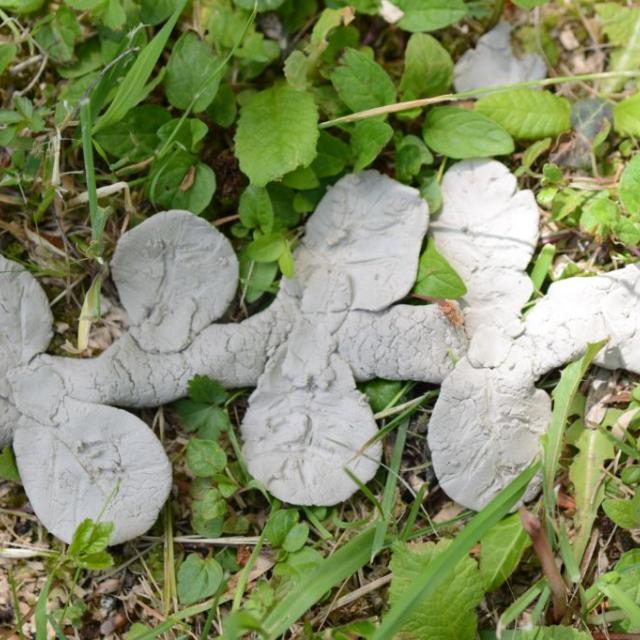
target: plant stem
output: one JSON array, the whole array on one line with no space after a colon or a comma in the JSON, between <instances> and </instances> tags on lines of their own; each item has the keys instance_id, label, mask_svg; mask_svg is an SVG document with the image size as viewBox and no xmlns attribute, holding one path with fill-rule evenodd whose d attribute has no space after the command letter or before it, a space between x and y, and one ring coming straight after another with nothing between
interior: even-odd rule
<instances>
[{"instance_id":1,"label":"plant stem","mask_svg":"<svg viewBox=\"0 0 640 640\"><path fill-rule=\"evenodd\" d=\"M514 89L533 88L565 83L616 78L635 78L640 77L640 71L615 71L585 74L580 74L569 76L561 76L553 78L480 88L458 93L453 93L432 97L395 103L357 112L320 123L319 128L324 129L338 125L409 110L447 102L456 102L485 95Z\"/></svg>"}]
</instances>

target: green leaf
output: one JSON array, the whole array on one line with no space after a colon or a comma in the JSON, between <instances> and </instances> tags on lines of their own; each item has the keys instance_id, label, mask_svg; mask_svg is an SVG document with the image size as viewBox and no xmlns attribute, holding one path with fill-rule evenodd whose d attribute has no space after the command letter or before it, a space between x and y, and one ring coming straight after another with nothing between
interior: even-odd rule
<instances>
[{"instance_id":1,"label":"green leaf","mask_svg":"<svg viewBox=\"0 0 640 640\"><path fill-rule=\"evenodd\" d=\"M21 480L17 467L14 454L10 447L5 447L0 453L0 478L20 484Z\"/></svg>"},{"instance_id":2,"label":"green leaf","mask_svg":"<svg viewBox=\"0 0 640 640\"><path fill-rule=\"evenodd\" d=\"M64 6L57 9L54 14L38 21L33 30L35 40L54 62L61 63L70 62L73 58L75 44L81 41L82 36L75 12Z\"/></svg>"},{"instance_id":3,"label":"green leaf","mask_svg":"<svg viewBox=\"0 0 640 640\"><path fill-rule=\"evenodd\" d=\"M170 104L179 109L186 110L197 95L191 110L196 113L203 111L211 104L218 90L220 79L220 62L209 44L201 40L195 32L190 31L182 34L173 47L164 78L164 85L167 98Z\"/></svg>"},{"instance_id":4,"label":"green leaf","mask_svg":"<svg viewBox=\"0 0 640 640\"><path fill-rule=\"evenodd\" d=\"M216 441L195 438L191 440L187 446L186 457L188 466L192 473L197 477L210 477L222 471L228 462L224 451Z\"/></svg>"},{"instance_id":5,"label":"green leaf","mask_svg":"<svg viewBox=\"0 0 640 640\"><path fill-rule=\"evenodd\" d=\"M171 120L169 112L157 105L142 105L133 109L120 121L104 129L95 136L95 142L108 153L117 158L132 162L138 161L150 156L157 147L160 142L158 131L162 126Z\"/></svg>"},{"instance_id":6,"label":"green leaf","mask_svg":"<svg viewBox=\"0 0 640 640\"><path fill-rule=\"evenodd\" d=\"M437 250L433 238L428 239L427 247L420 257L417 279L414 292L420 295L438 299L455 299L459 298L467 293L467 289L462 279L444 257Z\"/></svg>"},{"instance_id":7,"label":"green leaf","mask_svg":"<svg viewBox=\"0 0 640 640\"><path fill-rule=\"evenodd\" d=\"M317 147L317 155L310 167L318 178L331 177L337 175L343 171L350 160L351 154L350 147L340 139L324 131L320 131Z\"/></svg>"},{"instance_id":8,"label":"green leaf","mask_svg":"<svg viewBox=\"0 0 640 640\"><path fill-rule=\"evenodd\" d=\"M219 405L225 403L229 398L229 394L220 383L205 375L196 375L188 382L188 389L189 397L194 401L200 403L209 403Z\"/></svg>"},{"instance_id":9,"label":"green leaf","mask_svg":"<svg viewBox=\"0 0 640 640\"><path fill-rule=\"evenodd\" d=\"M147 83L173 29L186 3L186 0L178 0L175 10L169 19L162 28L142 50L118 86L114 97L106 112L98 118L93 128L93 134L119 121L134 107L145 98L153 87Z\"/></svg>"},{"instance_id":10,"label":"green leaf","mask_svg":"<svg viewBox=\"0 0 640 640\"><path fill-rule=\"evenodd\" d=\"M253 9L255 4L257 3L257 8L258 12L273 11L277 9L283 4L285 0L234 0L235 5L244 9L249 10Z\"/></svg>"},{"instance_id":11,"label":"green leaf","mask_svg":"<svg viewBox=\"0 0 640 640\"><path fill-rule=\"evenodd\" d=\"M513 0L514 4L523 9L529 10L542 5L546 4L549 0Z\"/></svg>"},{"instance_id":12,"label":"green leaf","mask_svg":"<svg viewBox=\"0 0 640 640\"><path fill-rule=\"evenodd\" d=\"M514 143L508 132L494 121L478 112L456 107L438 107L429 111L425 120L423 130L423 137L426 143L436 152L454 159L461 159L477 157L489 157L497 155L510 154L514 149Z\"/></svg>"},{"instance_id":13,"label":"green leaf","mask_svg":"<svg viewBox=\"0 0 640 640\"><path fill-rule=\"evenodd\" d=\"M318 136L318 112L312 96L304 91L299 91L285 85L278 85L254 95L242 108L235 140L236 146L235 150L242 170L256 186L263 186L300 166L307 166L315 159Z\"/></svg>"},{"instance_id":14,"label":"green leaf","mask_svg":"<svg viewBox=\"0 0 640 640\"><path fill-rule=\"evenodd\" d=\"M476 102L476 110L495 121L507 130L515 139L539 139L560 134L570 128L571 105L566 98L556 96L550 92L531 89L512 89L491 94L482 98Z\"/></svg>"},{"instance_id":15,"label":"green leaf","mask_svg":"<svg viewBox=\"0 0 640 640\"><path fill-rule=\"evenodd\" d=\"M281 600L263 621L263 626L267 632L267 638L274 639L280 636L332 588L356 572L369 561L374 534L374 529L370 528L355 537L337 550L330 556L303 573L295 589L291 590L286 597Z\"/></svg>"},{"instance_id":16,"label":"green leaf","mask_svg":"<svg viewBox=\"0 0 640 640\"><path fill-rule=\"evenodd\" d=\"M114 529L114 524L110 522L95 522L90 519L85 519L77 526L67 552L69 559L78 567L96 570L106 568L113 564L113 558L105 551L108 545Z\"/></svg>"},{"instance_id":17,"label":"green leaf","mask_svg":"<svg viewBox=\"0 0 640 640\"><path fill-rule=\"evenodd\" d=\"M510 631L502 631L500 640L592 640L591 634L586 632L582 632L572 628L564 626L547 626L543 627L536 627L528 630ZM518 0L518 4L524 0Z\"/></svg>"},{"instance_id":18,"label":"green leaf","mask_svg":"<svg viewBox=\"0 0 640 640\"><path fill-rule=\"evenodd\" d=\"M620 47L609 54L608 71L625 71L637 69L640 64L640 7L627 7L612 3L600 3L595 5L596 12L603 32L609 40L609 44ZM620 89L627 80L622 77L605 79L602 83L602 92L607 95Z\"/></svg>"},{"instance_id":19,"label":"green leaf","mask_svg":"<svg viewBox=\"0 0 640 640\"><path fill-rule=\"evenodd\" d=\"M194 402L192 399L180 399L172 405L178 413L188 431L192 432L196 432L199 437L210 440L214 440L218 438L221 432L227 430L230 424L227 412L223 409L217 406L207 403Z\"/></svg>"},{"instance_id":20,"label":"green leaf","mask_svg":"<svg viewBox=\"0 0 640 640\"><path fill-rule=\"evenodd\" d=\"M298 523L289 530L282 544L282 548L287 552L292 553L300 550L305 544L308 538L309 532L309 527L307 523Z\"/></svg>"},{"instance_id":21,"label":"green leaf","mask_svg":"<svg viewBox=\"0 0 640 640\"><path fill-rule=\"evenodd\" d=\"M396 145L395 169L396 179L402 182L410 183L413 178L418 175L423 165L433 163L433 156L428 148L420 138L414 135L410 134L403 137Z\"/></svg>"},{"instance_id":22,"label":"green leaf","mask_svg":"<svg viewBox=\"0 0 640 640\"><path fill-rule=\"evenodd\" d=\"M453 62L447 50L431 35L419 33L415 33L410 37L405 51L404 70L400 84L400 90L405 100L415 99L439 95L444 93L450 88L453 77Z\"/></svg>"},{"instance_id":23,"label":"green leaf","mask_svg":"<svg viewBox=\"0 0 640 640\"><path fill-rule=\"evenodd\" d=\"M617 525L625 529L635 529L640 528L640 491L637 491L632 499L607 499L602 502L603 509L607 516Z\"/></svg>"},{"instance_id":24,"label":"green leaf","mask_svg":"<svg viewBox=\"0 0 640 640\"><path fill-rule=\"evenodd\" d=\"M0 75L15 58L17 53L17 46L13 44L9 43L0 44Z\"/></svg>"},{"instance_id":25,"label":"green leaf","mask_svg":"<svg viewBox=\"0 0 640 640\"><path fill-rule=\"evenodd\" d=\"M507 514L523 495L526 488L539 470L539 464L534 464L518 476L469 521L465 527L442 553L435 555L427 568L419 574L404 593L404 597L392 606L374 635L373 640L384 640L395 637L405 623L425 599L437 590L443 583L449 579L451 567L455 566L466 556L473 545Z\"/></svg>"},{"instance_id":26,"label":"green leaf","mask_svg":"<svg viewBox=\"0 0 640 640\"><path fill-rule=\"evenodd\" d=\"M223 583L223 571L219 563L213 558L202 559L196 552L188 555L181 565L177 575L177 591L181 604L191 604L209 597L215 594Z\"/></svg>"},{"instance_id":27,"label":"green leaf","mask_svg":"<svg viewBox=\"0 0 640 640\"><path fill-rule=\"evenodd\" d=\"M395 102L396 96L396 89L391 79L383 67L382 67L364 53L348 47L343 57L340 64L331 75L331 80L341 100L353 111L359 111L389 104Z\"/></svg>"},{"instance_id":28,"label":"green leaf","mask_svg":"<svg viewBox=\"0 0 640 640\"><path fill-rule=\"evenodd\" d=\"M476 562L466 555L455 564L449 565L444 581L427 596L420 601L418 605L403 621L400 635L418 640L425 638L436 640L475 640L478 620L475 611L476 606L483 600L484 594L482 583ZM441 556L450 545L450 541L442 540L437 544L429 543L413 545L395 545L390 565L393 576L389 592L389 602L392 608L403 602L407 594L412 591L415 584L428 569L436 557Z\"/></svg>"},{"instance_id":29,"label":"green leaf","mask_svg":"<svg viewBox=\"0 0 640 640\"><path fill-rule=\"evenodd\" d=\"M614 130L621 135L636 136L640 136L640 92L616 104L613 108L613 116Z\"/></svg>"},{"instance_id":30,"label":"green leaf","mask_svg":"<svg viewBox=\"0 0 640 640\"><path fill-rule=\"evenodd\" d=\"M637 155L627 164L622 174L619 185L619 198L624 208L631 214L640 214L640 155Z\"/></svg>"},{"instance_id":31,"label":"green leaf","mask_svg":"<svg viewBox=\"0 0 640 640\"><path fill-rule=\"evenodd\" d=\"M564 368L559 382L553 391L553 409L551 419L543 446L543 483L545 508L549 522L553 521L556 501L554 489L555 478L559 465L563 442L565 429L571 409L573 401L583 377L593 360L607 342L606 340L587 345L584 355Z\"/></svg>"},{"instance_id":32,"label":"green leaf","mask_svg":"<svg viewBox=\"0 0 640 640\"><path fill-rule=\"evenodd\" d=\"M405 13L403 17L398 23L398 27L411 32L434 31L456 23L467 15L468 10L463 0L395 0L395 4Z\"/></svg>"},{"instance_id":33,"label":"green leaf","mask_svg":"<svg viewBox=\"0 0 640 640\"><path fill-rule=\"evenodd\" d=\"M605 461L613 457L614 451L611 442L598 430L584 428L574 445L580 450L574 458L569 469L569 477L574 486L576 507L576 513L574 517L574 524L576 531L573 543L574 556L580 561L587 545L596 516L604 495L604 471Z\"/></svg>"},{"instance_id":34,"label":"green leaf","mask_svg":"<svg viewBox=\"0 0 640 640\"><path fill-rule=\"evenodd\" d=\"M358 172L362 170L374 161L393 136L393 129L389 124L379 119L369 119L357 122L354 127L351 136L351 149L354 160L354 171Z\"/></svg>"},{"instance_id":35,"label":"green leaf","mask_svg":"<svg viewBox=\"0 0 640 640\"><path fill-rule=\"evenodd\" d=\"M178 151L155 161L152 165L148 180L147 187L149 197L154 204L168 208L183 209L198 214L202 212L211 201L216 189L216 182L215 175L210 167L200 162L196 164L196 158L185 151Z\"/></svg>"},{"instance_id":36,"label":"green leaf","mask_svg":"<svg viewBox=\"0 0 640 640\"><path fill-rule=\"evenodd\" d=\"M264 530L264 537L273 547L282 547L287 536L291 530L296 524L299 518L299 514L297 510L293 509L278 509L271 514Z\"/></svg>"},{"instance_id":37,"label":"green leaf","mask_svg":"<svg viewBox=\"0 0 640 640\"><path fill-rule=\"evenodd\" d=\"M221 85L213 101L207 110L207 115L212 119L214 123L223 128L227 128L231 126L235 120L237 113L236 97L234 92L230 85L225 83Z\"/></svg>"},{"instance_id":38,"label":"green leaf","mask_svg":"<svg viewBox=\"0 0 640 640\"><path fill-rule=\"evenodd\" d=\"M517 567L525 550L531 545L531 540L522 526L520 515L516 513L504 519L495 526L481 539L480 570L485 591L492 591L498 588L513 572Z\"/></svg>"},{"instance_id":39,"label":"green leaf","mask_svg":"<svg viewBox=\"0 0 640 640\"><path fill-rule=\"evenodd\" d=\"M282 253L286 251L286 243L282 232L279 231L266 235L260 237L252 241L247 247L247 255L253 260L260 262L272 262L279 259Z\"/></svg>"}]
</instances>

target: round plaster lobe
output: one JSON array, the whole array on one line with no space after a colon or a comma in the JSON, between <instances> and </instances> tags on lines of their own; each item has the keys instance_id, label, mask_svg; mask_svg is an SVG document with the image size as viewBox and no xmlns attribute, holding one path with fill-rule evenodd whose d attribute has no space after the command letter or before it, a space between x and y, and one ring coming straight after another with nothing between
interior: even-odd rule
<instances>
[{"instance_id":1,"label":"round plaster lobe","mask_svg":"<svg viewBox=\"0 0 640 640\"><path fill-rule=\"evenodd\" d=\"M112 275L132 325L131 332L143 349L149 351L172 352L185 348L200 331L222 315L235 295L238 277L238 265L236 257L228 240L208 222L187 211L169 211L156 214L123 235L119 241L111 263Z\"/></svg>"},{"instance_id":2,"label":"round plaster lobe","mask_svg":"<svg viewBox=\"0 0 640 640\"><path fill-rule=\"evenodd\" d=\"M549 396L545 392L534 387L532 376L513 375L511 371L500 368L475 368L464 357L442 385L439 397L429 423L428 440L432 455L433 466L441 487L452 499L468 508L480 510L503 488L530 464L539 451L539 438L546 431L551 415L551 404Z\"/></svg>"},{"instance_id":3,"label":"round plaster lobe","mask_svg":"<svg viewBox=\"0 0 640 640\"><path fill-rule=\"evenodd\" d=\"M544 61L538 54L529 54L519 58L515 56L510 41L511 25L506 22L502 22L478 39L476 49L469 49L463 54L454 67L454 85L457 92L467 91L480 88L501 85L506 85L525 81L542 79L546 77L546 66Z\"/></svg>"},{"instance_id":4,"label":"round plaster lobe","mask_svg":"<svg viewBox=\"0 0 640 640\"><path fill-rule=\"evenodd\" d=\"M533 292L533 285L525 270L535 249L538 237L539 210L530 190L518 191L516 179L506 166L494 160L467 160L453 165L444 176L442 185L443 205L441 212L431 221L430 230L438 249L462 277L468 291L459 301L465 313L465 326L470 335L484 323L509 327Z\"/></svg>"},{"instance_id":5,"label":"round plaster lobe","mask_svg":"<svg viewBox=\"0 0 640 640\"><path fill-rule=\"evenodd\" d=\"M295 297L301 297L307 282L314 272L328 267L349 276L353 292L352 309L381 310L405 296L414 284L422 241L428 224L428 208L418 191L372 170L345 176L331 187L307 222L305 235L295 254L296 278L283 282L285 290Z\"/></svg>"},{"instance_id":6,"label":"round plaster lobe","mask_svg":"<svg viewBox=\"0 0 640 640\"><path fill-rule=\"evenodd\" d=\"M22 481L32 506L45 527L57 537L69 543L78 524L87 518L96 519L102 512L101 521L113 521L115 528L110 544L117 544L145 533L154 523L171 487L171 466L160 443L147 425L133 415L115 408L67 400L68 422L52 427L23 423L14 434L14 449Z\"/></svg>"}]
</instances>

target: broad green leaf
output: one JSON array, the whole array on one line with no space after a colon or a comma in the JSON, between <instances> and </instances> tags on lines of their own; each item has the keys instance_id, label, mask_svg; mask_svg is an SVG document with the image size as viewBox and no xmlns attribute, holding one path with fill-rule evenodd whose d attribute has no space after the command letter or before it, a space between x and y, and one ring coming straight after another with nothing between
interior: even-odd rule
<instances>
[{"instance_id":1,"label":"broad green leaf","mask_svg":"<svg viewBox=\"0 0 640 640\"><path fill-rule=\"evenodd\" d=\"M495 526L481 539L480 566L480 572L485 591L492 591L498 588L513 572L519 564L524 552L531 544L531 540L522 526L520 515L516 513L504 519Z\"/></svg>"},{"instance_id":2,"label":"broad green leaf","mask_svg":"<svg viewBox=\"0 0 640 640\"><path fill-rule=\"evenodd\" d=\"M249 229L259 228L263 233L270 233L273 226L274 218L274 213L270 197L268 191L263 187L249 185L243 192L240 198L238 210L242 224Z\"/></svg>"},{"instance_id":3,"label":"broad green leaf","mask_svg":"<svg viewBox=\"0 0 640 640\"><path fill-rule=\"evenodd\" d=\"M67 7L61 6L54 13L40 20L35 24L32 33L35 40L54 62L61 63L70 62L73 58L75 44L81 41L82 36L79 24L75 13Z\"/></svg>"},{"instance_id":4,"label":"broad green leaf","mask_svg":"<svg viewBox=\"0 0 640 640\"><path fill-rule=\"evenodd\" d=\"M222 568L215 558L202 559L197 553L191 553L181 565L177 575L177 589L180 602L184 604L191 604L211 596L216 593L223 583L223 573Z\"/></svg>"},{"instance_id":5,"label":"broad green leaf","mask_svg":"<svg viewBox=\"0 0 640 640\"><path fill-rule=\"evenodd\" d=\"M624 208L631 214L640 214L640 155L636 155L626 166L622 174L619 185L619 198Z\"/></svg>"},{"instance_id":6,"label":"broad green leaf","mask_svg":"<svg viewBox=\"0 0 640 640\"><path fill-rule=\"evenodd\" d=\"M0 478L16 483L20 483L21 479L17 467L14 454L10 447L5 447L0 453Z\"/></svg>"},{"instance_id":7,"label":"broad green leaf","mask_svg":"<svg viewBox=\"0 0 640 640\"><path fill-rule=\"evenodd\" d=\"M387 408L394 399L399 394L403 387L402 383L398 381L393 381L382 379L375 379L366 383L362 388L374 413L381 411Z\"/></svg>"},{"instance_id":8,"label":"broad green leaf","mask_svg":"<svg viewBox=\"0 0 640 640\"><path fill-rule=\"evenodd\" d=\"M190 31L182 34L173 47L164 78L164 85L167 98L170 104L185 111L197 95L192 107L194 113L200 112L207 108L213 100L217 92L220 81L220 62L209 44L199 38L195 32Z\"/></svg>"},{"instance_id":9,"label":"broad green leaf","mask_svg":"<svg viewBox=\"0 0 640 640\"><path fill-rule=\"evenodd\" d=\"M99 117L93 127L94 134L108 126L120 121L129 111L145 98L153 87L147 83L173 29L186 3L186 0L178 0L176 8L171 16L162 28L142 50L120 83L113 99L106 112Z\"/></svg>"},{"instance_id":10,"label":"broad green leaf","mask_svg":"<svg viewBox=\"0 0 640 640\"><path fill-rule=\"evenodd\" d=\"M116 158L134 162L150 156L157 147L160 142L158 131L162 126L171 120L169 112L157 105L142 105L132 109L122 120L104 129L99 133L95 135L95 142L108 153Z\"/></svg>"},{"instance_id":11,"label":"broad green leaf","mask_svg":"<svg viewBox=\"0 0 640 640\"><path fill-rule=\"evenodd\" d=\"M247 255L253 260L260 262L272 262L278 260L282 254L286 249L285 239L282 232L276 232L259 237L252 241L247 247Z\"/></svg>"},{"instance_id":12,"label":"broad green leaf","mask_svg":"<svg viewBox=\"0 0 640 640\"><path fill-rule=\"evenodd\" d=\"M607 37L610 44L619 47L609 54L608 71L621 71L636 70L640 64L640 7L626 7L616 3L610 2L596 4L595 9L603 32ZM625 84L625 78L609 78L602 81L602 91L606 95L618 90Z\"/></svg>"},{"instance_id":13,"label":"broad green leaf","mask_svg":"<svg viewBox=\"0 0 640 640\"><path fill-rule=\"evenodd\" d=\"M576 532L573 544L574 556L580 561L587 545L596 516L604 495L604 471L605 461L612 458L614 454L613 446L603 433L595 429L583 429L575 444L579 451L575 456L569 470L569 477L574 486L576 507L576 512L574 519Z\"/></svg>"},{"instance_id":14,"label":"broad green leaf","mask_svg":"<svg viewBox=\"0 0 640 640\"><path fill-rule=\"evenodd\" d=\"M226 465L227 461L226 455L224 451L216 441L194 438L189 443L187 447L186 456L187 463L192 473L197 477L210 477L222 471Z\"/></svg>"},{"instance_id":15,"label":"broad green leaf","mask_svg":"<svg viewBox=\"0 0 640 640\"><path fill-rule=\"evenodd\" d=\"M272 512L266 525L264 531L264 537L273 547L281 547L290 531L297 523L299 519L299 514L297 510L293 509L279 509Z\"/></svg>"},{"instance_id":16,"label":"broad green leaf","mask_svg":"<svg viewBox=\"0 0 640 640\"><path fill-rule=\"evenodd\" d=\"M476 110L503 126L515 139L539 139L560 134L570 128L571 105L567 99L556 96L550 92L530 89L513 89L505 91L500 91L484 97L477 101Z\"/></svg>"},{"instance_id":17,"label":"broad green leaf","mask_svg":"<svg viewBox=\"0 0 640 640\"><path fill-rule=\"evenodd\" d=\"M318 112L313 97L309 94L284 85L278 85L254 95L242 108L235 140L236 146L235 151L242 170L256 186L263 186L300 166L308 166L314 159L316 155Z\"/></svg>"},{"instance_id":18,"label":"broad green leaf","mask_svg":"<svg viewBox=\"0 0 640 640\"><path fill-rule=\"evenodd\" d=\"M580 225L582 229L600 239L607 239L610 233L614 227L619 217L619 209L617 204L609 197L607 192L604 191L599 193L584 204L580 219Z\"/></svg>"},{"instance_id":19,"label":"broad green leaf","mask_svg":"<svg viewBox=\"0 0 640 640\"><path fill-rule=\"evenodd\" d=\"M208 131L208 127L203 121L198 118L174 118L162 125L157 132L159 138L164 143L195 154L201 150L202 142Z\"/></svg>"},{"instance_id":20,"label":"broad green leaf","mask_svg":"<svg viewBox=\"0 0 640 640\"><path fill-rule=\"evenodd\" d=\"M544 442L543 451L543 482L545 507L549 521L553 522L556 501L554 486L556 474L558 470L564 437L565 429L573 401L583 377L593 360L607 342L606 340L588 345L583 356L565 367L562 372L560 380L552 393L553 401L553 408L551 420Z\"/></svg>"},{"instance_id":21,"label":"broad green leaf","mask_svg":"<svg viewBox=\"0 0 640 640\"><path fill-rule=\"evenodd\" d=\"M393 129L389 124L379 119L360 120L355 125L351 137L351 150L354 161L354 171L361 171L373 162L391 139L393 135Z\"/></svg>"},{"instance_id":22,"label":"broad green leaf","mask_svg":"<svg viewBox=\"0 0 640 640\"><path fill-rule=\"evenodd\" d=\"M398 22L398 26L406 31L415 32L432 31L440 29L455 23L465 17L468 10L463 0L395 0L394 4L400 8L404 14L403 18Z\"/></svg>"},{"instance_id":23,"label":"broad green leaf","mask_svg":"<svg viewBox=\"0 0 640 640\"><path fill-rule=\"evenodd\" d=\"M527 469L509 484L466 524L465 528L460 532L444 551L434 556L426 569L416 576L413 582L404 592L404 597L394 604L383 619L372 640L385 640L396 637L405 622L421 607L421 603L449 579L451 567L455 566L468 555L469 550L477 542L496 524L507 514L523 495L526 488L539 470L539 464L536 463Z\"/></svg>"},{"instance_id":24,"label":"broad green leaf","mask_svg":"<svg viewBox=\"0 0 640 640\"><path fill-rule=\"evenodd\" d=\"M415 293L432 298L441 299L456 299L466 294L467 289L463 281L446 259L439 253L431 236L428 240L427 247L420 257L417 279L414 289Z\"/></svg>"},{"instance_id":25,"label":"broad green leaf","mask_svg":"<svg viewBox=\"0 0 640 640\"><path fill-rule=\"evenodd\" d=\"M229 394L220 383L205 375L196 375L188 382L188 390L189 396L194 402L208 403L220 405L229 400Z\"/></svg>"},{"instance_id":26,"label":"broad green leaf","mask_svg":"<svg viewBox=\"0 0 640 640\"><path fill-rule=\"evenodd\" d=\"M199 437L210 440L214 440L218 438L221 432L227 429L229 425L229 418L227 412L220 407L208 403L196 402L191 399L182 399L175 402L173 406L179 415L187 430L191 432L196 432Z\"/></svg>"},{"instance_id":27,"label":"broad green leaf","mask_svg":"<svg viewBox=\"0 0 640 640\"><path fill-rule=\"evenodd\" d=\"M68 557L76 567L95 570L108 568L113 565L113 559L106 549L113 532L114 526L112 522L95 522L90 519L85 519L77 526L67 552Z\"/></svg>"},{"instance_id":28,"label":"broad green leaf","mask_svg":"<svg viewBox=\"0 0 640 640\"><path fill-rule=\"evenodd\" d=\"M614 130L621 135L636 136L640 136L640 92L616 104L613 109L613 118Z\"/></svg>"},{"instance_id":29,"label":"broad green leaf","mask_svg":"<svg viewBox=\"0 0 640 640\"><path fill-rule=\"evenodd\" d=\"M365 110L392 103L396 100L396 89L390 77L382 67L365 54L349 47L343 57L340 64L331 75L331 80L341 100L354 112Z\"/></svg>"},{"instance_id":30,"label":"broad green leaf","mask_svg":"<svg viewBox=\"0 0 640 640\"><path fill-rule=\"evenodd\" d=\"M207 115L212 119L214 123L223 128L227 128L232 125L235 120L237 113L236 95L230 85L226 83L219 88L213 101L207 109Z\"/></svg>"},{"instance_id":31,"label":"broad green leaf","mask_svg":"<svg viewBox=\"0 0 640 640\"><path fill-rule=\"evenodd\" d=\"M637 491L632 499L605 499L602 504L604 511L613 522L624 529L635 529L640 528L640 490Z\"/></svg>"},{"instance_id":32,"label":"broad green leaf","mask_svg":"<svg viewBox=\"0 0 640 640\"><path fill-rule=\"evenodd\" d=\"M426 143L436 152L454 159L461 159L479 157L488 157L513 153L514 147L513 140L507 131L493 120L478 112L456 107L438 107L429 111L425 120L423 130L423 137Z\"/></svg>"},{"instance_id":33,"label":"broad green leaf","mask_svg":"<svg viewBox=\"0 0 640 640\"><path fill-rule=\"evenodd\" d=\"M287 552L292 553L300 550L305 544L309 535L309 528L308 523L296 523L288 532L282 544L282 548Z\"/></svg>"},{"instance_id":34,"label":"broad green leaf","mask_svg":"<svg viewBox=\"0 0 640 640\"><path fill-rule=\"evenodd\" d=\"M450 565L444 581L418 604L416 608L403 622L400 632L400 636L419 640L425 638L436 640L472 640L476 638L478 620L475 611L476 606L484 599L484 592L481 578L476 562L467 555L455 564ZM389 601L391 608L403 602L408 592L412 591L415 584L436 558L444 552L451 543L442 539L438 544L430 543L411 545L398 545L394 547L390 567L393 575L389 592Z\"/></svg>"},{"instance_id":35,"label":"broad green leaf","mask_svg":"<svg viewBox=\"0 0 640 640\"><path fill-rule=\"evenodd\" d=\"M420 33L414 33L409 39L405 52L404 70L400 84L400 90L405 100L429 97L445 93L451 86L453 75L453 62L447 50L431 35Z\"/></svg>"},{"instance_id":36,"label":"broad green leaf","mask_svg":"<svg viewBox=\"0 0 640 640\"><path fill-rule=\"evenodd\" d=\"M400 141L396 143L395 168L395 178L401 182L410 183L413 178L418 175L423 165L433 163L433 156L424 142L417 136L411 134L403 137Z\"/></svg>"},{"instance_id":37,"label":"broad green leaf","mask_svg":"<svg viewBox=\"0 0 640 640\"><path fill-rule=\"evenodd\" d=\"M350 147L340 139L324 131L320 131L317 147L317 155L310 167L318 178L332 177L342 172L350 160L351 156Z\"/></svg>"}]
</instances>

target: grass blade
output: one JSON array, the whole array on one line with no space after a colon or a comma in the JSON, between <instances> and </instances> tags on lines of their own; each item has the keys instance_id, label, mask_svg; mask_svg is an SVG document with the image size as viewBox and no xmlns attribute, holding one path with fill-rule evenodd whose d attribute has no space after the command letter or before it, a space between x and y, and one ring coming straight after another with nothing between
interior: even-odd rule
<instances>
[{"instance_id":1,"label":"grass blade","mask_svg":"<svg viewBox=\"0 0 640 640\"><path fill-rule=\"evenodd\" d=\"M299 618L308 610L330 589L365 565L371 558L371 550L376 530L372 527L362 532L321 563L314 569L297 585L295 590L282 600L272 611L263 622L263 626L267 632L269 638L276 638L282 634Z\"/></svg>"},{"instance_id":2,"label":"grass blade","mask_svg":"<svg viewBox=\"0 0 640 640\"><path fill-rule=\"evenodd\" d=\"M545 511L547 516L548 534L551 539L556 540L552 525L556 501L554 486L555 478L558 470L563 443L565 427L567 422L572 401L585 374L590 364L606 342L606 340L588 345L584 355L564 368L559 382L552 394L554 403L551 421L545 438L543 462L543 479Z\"/></svg>"},{"instance_id":3,"label":"grass blade","mask_svg":"<svg viewBox=\"0 0 640 640\"><path fill-rule=\"evenodd\" d=\"M100 130L121 120L128 111L144 99L150 90L147 83L173 29L186 3L186 0L178 0L177 7L162 28L138 55L135 61L124 77L116 92L115 97L104 114L98 118L93 129L94 134Z\"/></svg>"},{"instance_id":4,"label":"grass blade","mask_svg":"<svg viewBox=\"0 0 640 640\"><path fill-rule=\"evenodd\" d=\"M396 637L403 623L414 610L419 607L426 597L435 590L448 575L451 567L456 565L469 551L474 544L510 511L512 507L516 504L539 469L539 463L535 463L528 468L499 493L486 507L475 516L444 552L435 557L421 577L402 602L392 607L373 636L373 640L390 640Z\"/></svg>"}]
</instances>

